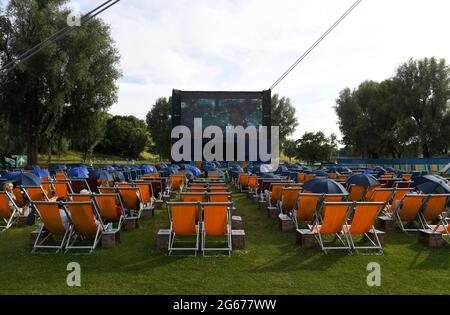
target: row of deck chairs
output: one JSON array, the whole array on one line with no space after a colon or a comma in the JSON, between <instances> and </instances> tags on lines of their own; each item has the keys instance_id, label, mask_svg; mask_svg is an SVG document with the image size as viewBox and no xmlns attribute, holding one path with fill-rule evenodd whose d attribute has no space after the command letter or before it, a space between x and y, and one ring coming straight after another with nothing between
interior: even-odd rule
<instances>
[{"instance_id":1,"label":"row of deck chairs","mask_svg":"<svg viewBox=\"0 0 450 315\"><path fill-rule=\"evenodd\" d=\"M169 202L168 207L170 226L170 232L168 250L170 255L176 251L193 251L196 255L199 250L203 252L203 256L208 252L226 251L231 256L232 246L232 212L233 206L232 195L228 190L227 185L216 178L211 179L203 179L185 187L184 192L180 193L181 202ZM226 237L226 246L214 247L208 246L207 239L212 238L215 242L218 238ZM195 246L183 246L185 237L195 237Z\"/></svg>"}]
</instances>

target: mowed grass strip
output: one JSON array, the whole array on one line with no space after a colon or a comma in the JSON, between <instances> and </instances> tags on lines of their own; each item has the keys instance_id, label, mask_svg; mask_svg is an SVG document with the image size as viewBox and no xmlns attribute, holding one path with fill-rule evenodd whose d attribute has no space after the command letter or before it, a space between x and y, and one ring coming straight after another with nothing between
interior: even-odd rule
<instances>
[{"instance_id":1,"label":"mowed grass strip","mask_svg":"<svg viewBox=\"0 0 450 315\"><path fill-rule=\"evenodd\" d=\"M97 249L92 255L54 254L32 254L28 236L35 227L25 228L13 228L0 234L0 257L2 269L0 273L0 294L7 294L247 294L251 295L260 294L448 294L450 287L450 247L434 249L418 244L416 234L407 235L397 231L389 232L383 256L369 255L350 255L346 253L333 253L325 256L319 249L303 249L296 246L294 233L283 233L278 230L278 224L243 194L233 193L234 200L246 232L246 251L234 251L231 257L218 255L206 257L183 256L169 257L166 252L156 250L156 233L159 229L168 227L167 209L157 210L154 218L141 221L141 227L133 232L122 232L120 245L114 249ZM67 265L71 262L78 262L81 266L81 287L73 288L66 285ZM369 272L365 269L370 262L380 263L382 270L381 287L369 287L365 281Z\"/></svg>"}]
</instances>

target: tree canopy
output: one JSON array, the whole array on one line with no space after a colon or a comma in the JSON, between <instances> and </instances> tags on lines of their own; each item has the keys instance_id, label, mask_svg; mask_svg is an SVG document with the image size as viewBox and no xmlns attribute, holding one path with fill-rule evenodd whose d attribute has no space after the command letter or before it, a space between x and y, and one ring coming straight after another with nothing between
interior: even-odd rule
<instances>
[{"instance_id":1,"label":"tree canopy","mask_svg":"<svg viewBox=\"0 0 450 315\"><path fill-rule=\"evenodd\" d=\"M396 158L407 156L417 156L420 150L424 157L438 156L448 154L450 146L449 124L450 110L450 70L444 59L426 58L421 60L410 60L399 67L396 72L395 76L380 83L372 81L366 81L353 91L347 88L342 91L337 99L335 108L339 121L339 126L343 136L343 143L354 152L368 158L377 158L389 156Z\"/></svg>"},{"instance_id":2,"label":"tree canopy","mask_svg":"<svg viewBox=\"0 0 450 315\"><path fill-rule=\"evenodd\" d=\"M0 141L0 147L7 153L27 153L30 164L37 163L37 152L48 152L64 137L70 141L73 135L77 139L72 142L78 142L79 130L96 123L104 124L98 113L106 112L117 99L117 90L116 81L120 76L118 65L119 57L110 34L110 28L98 19L92 19L87 25L83 25L56 42L50 45L0 79L0 108L3 133L8 134L8 138ZM4 11L0 13L0 60L3 65L13 60L19 55L56 32L65 26L69 12L65 6L66 0L15 0L8 3ZM87 147L93 146L99 137L95 136Z\"/></svg>"}]
</instances>

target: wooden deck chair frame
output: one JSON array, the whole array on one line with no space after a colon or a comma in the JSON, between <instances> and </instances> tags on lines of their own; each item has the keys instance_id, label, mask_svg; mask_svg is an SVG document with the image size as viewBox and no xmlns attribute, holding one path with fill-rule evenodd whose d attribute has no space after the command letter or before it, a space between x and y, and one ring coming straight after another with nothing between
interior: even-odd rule
<instances>
[{"instance_id":1,"label":"wooden deck chair frame","mask_svg":"<svg viewBox=\"0 0 450 315\"><path fill-rule=\"evenodd\" d=\"M294 222L296 229L299 229L300 227L298 220L298 215L299 208L302 204L302 197L318 198L317 199L316 206L314 210L312 211L311 220L307 220L312 224L315 220L315 216L317 212L317 208L319 207L322 202L323 198L323 194L303 193L299 193L293 210L291 216ZM304 222L308 222L306 221L301 221Z\"/></svg>"},{"instance_id":2,"label":"wooden deck chair frame","mask_svg":"<svg viewBox=\"0 0 450 315\"><path fill-rule=\"evenodd\" d=\"M427 223L430 221L436 221L445 216L447 205L450 198L450 194L442 194L438 195L433 194L429 195L428 195L427 199L421 210L418 215L419 217L419 221L422 226L423 229L430 229L430 225ZM443 198L443 203L442 207L439 207L440 211L434 211L430 214L429 212L433 210L429 210L430 203L434 198L439 199Z\"/></svg>"},{"instance_id":3,"label":"wooden deck chair frame","mask_svg":"<svg viewBox=\"0 0 450 315\"><path fill-rule=\"evenodd\" d=\"M349 216L353 209L355 202L346 202L330 203L324 202L321 208L317 209L316 217L314 221L314 224L309 226L310 230L313 232L322 250L326 255L329 250L346 250L351 253L351 245L348 234L346 233L346 229L348 229L347 221ZM337 206L346 206L346 211L342 218L342 226L338 229L334 229L333 232L327 233L325 234L321 232L323 227L327 227L331 223L327 223L334 220L327 218L332 215L328 214L333 210L327 208L328 206L332 207ZM344 246L325 246L323 235L334 235L336 240L338 239L342 244ZM325 208L327 211L322 221L320 219L322 216L321 212L324 211Z\"/></svg>"},{"instance_id":4,"label":"wooden deck chair frame","mask_svg":"<svg viewBox=\"0 0 450 315\"><path fill-rule=\"evenodd\" d=\"M403 222L402 218L402 214L401 212L404 205L405 199L410 198L423 198L419 206L418 204L417 210L417 214L413 220L407 221L407 223L413 223L418 220L419 220L419 214L420 212L423 208L427 201L428 197L428 195L427 195L408 194L403 197L402 201L398 203L395 209L393 214L395 219L397 220L397 223L402 231L406 233L411 232L416 232L420 230L420 228L407 228ZM419 223L420 225L420 220Z\"/></svg>"},{"instance_id":5,"label":"wooden deck chair frame","mask_svg":"<svg viewBox=\"0 0 450 315\"><path fill-rule=\"evenodd\" d=\"M117 194L93 194L93 199L97 208L99 216L100 216L105 227L109 224L107 223L113 223L113 221L110 221L106 220L104 216L102 211L102 207L99 201L99 199L106 197L113 198L115 198L115 204L122 208L122 212L124 208L122 201L119 195ZM122 214L117 222L118 224L116 231L120 231L122 228L123 223L125 219L123 211Z\"/></svg>"},{"instance_id":6,"label":"wooden deck chair frame","mask_svg":"<svg viewBox=\"0 0 450 315\"><path fill-rule=\"evenodd\" d=\"M5 214L0 214L0 219L3 220L5 225L0 225L0 232L6 231L8 229L12 226L19 217L20 215L19 207L16 204L12 198L7 192L1 190L0 195L0 207L5 208L1 211ZM9 210L9 216L6 216L6 215Z\"/></svg>"},{"instance_id":7,"label":"wooden deck chair frame","mask_svg":"<svg viewBox=\"0 0 450 315\"><path fill-rule=\"evenodd\" d=\"M73 250L88 250L89 254L93 252L101 240L102 234L106 229L102 222L101 217L94 201L88 202L71 202L61 203L67 213L70 213L72 224L72 229L70 230L66 246L65 248L66 252ZM81 233L77 230L77 226L74 221L73 218L77 215L72 207L76 207L77 206L89 206L92 211L92 216L91 218L97 226L96 229L94 238L91 245L87 246L75 245L78 239L86 240L87 238Z\"/></svg>"},{"instance_id":8,"label":"wooden deck chair frame","mask_svg":"<svg viewBox=\"0 0 450 315\"><path fill-rule=\"evenodd\" d=\"M220 251L227 251L229 256L231 256L232 248L232 225L231 208L233 203L229 202L221 203L214 203L209 202L209 203L200 203L201 209L201 218L202 226L201 233L202 231L201 249L203 253L203 256L205 256L205 253L209 251L215 252ZM223 206L226 210L226 225L227 247L206 247L207 228L208 229L206 220L207 212L208 207L213 207L216 206Z\"/></svg>"},{"instance_id":9,"label":"wooden deck chair frame","mask_svg":"<svg viewBox=\"0 0 450 315\"><path fill-rule=\"evenodd\" d=\"M66 212L67 217L69 221L69 226L66 230L61 222L57 222L58 228L62 228L66 232L57 234L51 231L54 229L46 226L50 224L48 223L46 214L43 213L46 211L43 207L48 206L52 206L54 210L58 212L58 216L60 219L60 210L61 204L57 202L39 201L31 202L38 213L43 222L44 223L40 225L36 239L33 245L32 253L34 253L38 250L42 249L46 250L51 249L56 249L56 253L58 253L64 249L68 240L69 235L73 228L73 225L71 221L70 216L67 211L63 206L62 210ZM63 236L59 244L60 245L44 245L47 240L55 236ZM45 236L44 232L48 232Z\"/></svg>"},{"instance_id":10,"label":"wooden deck chair frame","mask_svg":"<svg viewBox=\"0 0 450 315\"><path fill-rule=\"evenodd\" d=\"M201 216L199 208L200 203L194 202L185 203L183 202L168 202L167 204L170 226L169 230L170 230L168 246L169 257L173 251L194 251L196 256L199 249L200 244L201 226ZM188 206L192 207L195 206L195 210L196 214L195 213L196 228L195 226L196 234L191 234L196 236L196 243L195 247L174 247L177 234L174 229L173 214L173 207L182 207L184 206Z\"/></svg>"},{"instance_id":11,"label":"wooden deck chair frame","mask_svg":"<svg viewBox=\"0 0 450 315\"><path fill-rule=\"evenodd\" d=\"M386 203L380 202L355 202L352 208L353 215L352 220L345 228L349 228L344 232L346 232L350 241L351 249L358 253L361 250L374 250L379 252L379 254L383 254L382 246L374 225L385 204ZM364 235L366 240L372 245L370 246L356 246L353 237L355 235ZM361 210L360 206L361 207L373 207L375 211L373 213L372 217L368 217L367 214L370 212ZM358 224L359 231L356 233L352 233L352 224L354 227L354 224ZM373 239L367 233L372 232L375 237L375 240L371 240ZM364 229L364 225L366 226Z\"/></svg>"}]
</instances>

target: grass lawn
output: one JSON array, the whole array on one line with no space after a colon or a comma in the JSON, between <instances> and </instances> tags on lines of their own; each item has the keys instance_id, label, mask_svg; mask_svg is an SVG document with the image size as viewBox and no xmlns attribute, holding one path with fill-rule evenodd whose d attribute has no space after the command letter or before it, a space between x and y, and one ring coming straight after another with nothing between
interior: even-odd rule
<instances>
[{"instance_id":1,"label":"grass lawn","mask_svg":"<svg viewBox=\"0 0 450 315\"><path fill-rule=\"evenodd\" d=\"M0 256L2 268L0 275L0 294L217 294L448 294L450 287L450 247L434 249L418 244L416 235L406 235L399 232L389 233L384 256L336 254L324 255L320 250L299 248L294 245L294 233L281 233L276 222L267 218L266 213L241 194L233 194L239 213L243 218L246 235L246 250L234 252L231 258L227 256L201 257L171 257L155 249L155 234L158 229L167 227L167 210L159 210L154 218L141 222L141 228L133 232L123 232L121 246L112 250L104 250L100 248L90 255L46 254L30 254L29 234L34 228L14 228L0 234ZM69 262L78 262L81 266L82 284L80 288L69 288L66 284L66 267ZM371 288L366 285L367 265L370 261L380 263L382 270L382 287Z\"/></svg>"}]
</instances>

